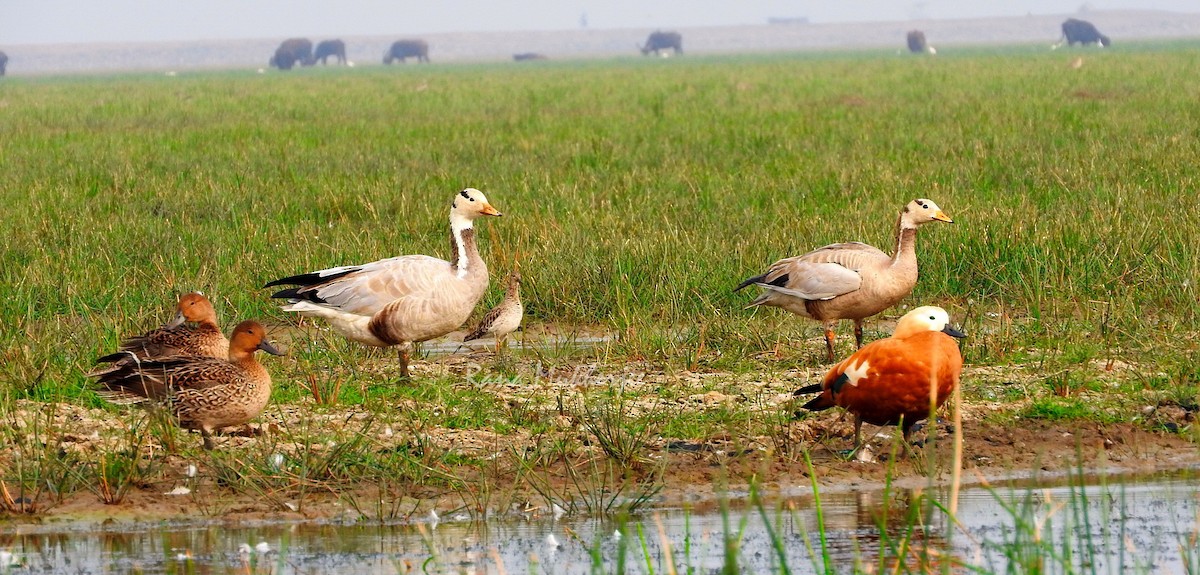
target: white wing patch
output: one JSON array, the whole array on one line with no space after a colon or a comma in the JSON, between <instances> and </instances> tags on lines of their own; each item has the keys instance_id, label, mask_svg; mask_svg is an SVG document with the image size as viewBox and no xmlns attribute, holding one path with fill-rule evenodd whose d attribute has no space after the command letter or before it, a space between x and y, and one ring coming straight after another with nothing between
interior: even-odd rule
<instances>
[{"instance_id":1,"label":"white wing patch","mask_svg":"<svg viewBox=\"0 0 1200 575\"><path fill-rule=\"evenodd\" d=\"M866 377L869 369L869 361L863 360L859 365L850 367L843 372L847 379L847 383L850 385L857 386L858 382Z\"/></svg>"}]
</instances>

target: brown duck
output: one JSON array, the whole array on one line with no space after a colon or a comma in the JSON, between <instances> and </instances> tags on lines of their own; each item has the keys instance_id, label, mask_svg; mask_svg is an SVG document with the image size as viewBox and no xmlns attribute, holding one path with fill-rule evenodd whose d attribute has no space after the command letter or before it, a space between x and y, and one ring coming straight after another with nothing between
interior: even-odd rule
<instances>
[{"instance_id":1,"label":"brown duck","mask_svg":"<svg viewBox=\"0 0 1200 575\"><path fill-rule=\"evenodd\" d=\"M120 363L97 377L102 396L115 403L134 403L153 400L165 403L183 428L200 430L206 449L213 449L211 434L221 428L242 425L258 416L268 403L271 390L270 373L255 359L255 351L260 350L276 355L283 355L266 340L264 327L256 321L248 320L238 324L232 333L226 359L197 356L176 356Z\"/></svg>"},{"instance_id":2,"label":"brown duck","mask_svg":"<svg viewBox=\"0 0 1200 575\"><path fill-rule=\"evenodd\" d=\"M123 340L118 351L98 358L97 363L120 363L172 356L198 356L218 358L227 358L230 344L217 323L216 313L211 301L200 292L183 294L178 300L176 313L173 319L162 327ZM114 367L110 366L88 374L94 376Z\"/></svg>"},{"instance_id":3,"label":"brown duck","mask_svg":"<svg viewBox=\"0 0 1200 575\"><path fill-rule=\"evenodd\" d=\"M506 336L517 330L523 318L523 306L520 296L520 287L521 277L518 272L513 272L508 276L505 294L501 302L484 316L477 327L464 337L463 342L479 339L489 335L494 336L497 354Z\"/></svg>"}]
</instances>

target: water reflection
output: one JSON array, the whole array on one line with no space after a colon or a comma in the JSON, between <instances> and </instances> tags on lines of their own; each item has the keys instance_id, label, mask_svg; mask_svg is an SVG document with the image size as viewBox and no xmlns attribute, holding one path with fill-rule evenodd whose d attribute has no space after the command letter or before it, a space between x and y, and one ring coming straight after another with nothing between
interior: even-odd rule
<instances>
[{"instance_id":1,"label":"water reflection","mask_svg":"<svg viewBox=\"0 0 1200 575\"><path fill-rule=\"evenodd\" d=\"M1120 573L1131 570L1182 573L1196 562L1195 539L1186 539L1196 533L1199 488L1194 481L1166 479L1152 482L1086 487L968 489L962 495L959 518L965 530L954 530L919 491L823 494L819 516L811 497L778 498L762 510L742 505L724 511L716 504L647 513L628 520L504 520L481 523L443 521L390 525L274 524L234 527L192 523L140 525L135 527L10 525L0 537L0 546L20 559L20 567L0 567L0 573L331 573L612 573L720 572L727 558L736 555L737 573L780 573L785 562L792 573L824 573L824 561L830 561L838 572L891 570L900 561L910 570L930 571L949 558L996 572L1009 571L1009 562L1042 561L1037 545L1049 542L1061 556L1065 551L1089 571ZM1015 528L1014 516L1045 527L1039 534ZM1033 565L1017 565L1024 572Z\"/></svg>"}]
</instances>

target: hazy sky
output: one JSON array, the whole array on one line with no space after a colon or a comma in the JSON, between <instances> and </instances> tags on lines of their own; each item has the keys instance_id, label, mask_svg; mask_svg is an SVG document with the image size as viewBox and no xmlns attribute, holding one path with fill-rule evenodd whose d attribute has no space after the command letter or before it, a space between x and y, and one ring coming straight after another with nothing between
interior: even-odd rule
<instances>
[{"instance_id":1,"label":"hazy sky","mask_svg":"<svg viewBox=\"0 0 1200 575\"><path fill-rule=\"evenodd\" d=\"M161 41L316 36L388 35L495 30L551 30L579 28L585 15L588 28L653 28L765 23L768 17L807 17L812 22L901 20L1074 13L1084 6L1091 10L1150 9L1200 13L1200 0L929 0L908 2L895 0L476 0L30 0L3 0L0 21L0 46L22 44Z\"/></svg>"}]
</instances>

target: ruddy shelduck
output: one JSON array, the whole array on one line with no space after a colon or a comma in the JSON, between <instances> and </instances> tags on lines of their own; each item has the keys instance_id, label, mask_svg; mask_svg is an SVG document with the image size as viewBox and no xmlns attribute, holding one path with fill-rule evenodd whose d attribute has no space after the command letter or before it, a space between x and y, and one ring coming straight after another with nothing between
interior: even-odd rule
<instances>
[{"instance_id":1,"label":"ruddy shelduck","mask_svg":"<svg viewBox=\"0 0 1200 575\"><path fill-rule=\"evenodd\" d=\"M875 341L861 348L828 371L822 382L796 390L796 395L820 392L819 396L804 405L805 409L819 411L835 406L841 406L855 416L855 445L861 445L861 426L864 421L874 425L900 425L905 442L914 423L926 418L945 402L960 379L963 361L956 338L963 338L965 334L950 326L949 314L938 306L921 306L907 313L899 321L892 337ZM936 401L930 402L931 392L936 389Z\"/></svg>"}]
</instances>

